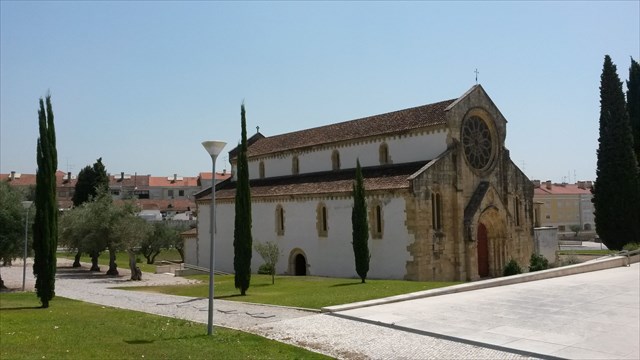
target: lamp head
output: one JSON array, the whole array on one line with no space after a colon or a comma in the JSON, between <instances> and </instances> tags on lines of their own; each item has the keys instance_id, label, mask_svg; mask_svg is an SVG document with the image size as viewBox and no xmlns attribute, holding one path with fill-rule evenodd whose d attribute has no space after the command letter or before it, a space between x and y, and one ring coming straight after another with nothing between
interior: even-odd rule
<instances>
[{"instance_id":1,"label":"lamp head","mask_svg":"<svg viewBox=\"0 0 640 360\"><path fill-rule=\"evenodd\" d=\"M213 140L215 141L206 141L202 142L202 144L206 151L213 157L217 157L225 146L227 142L221 141L217 141Z\"/></svg>"}]
</instances>

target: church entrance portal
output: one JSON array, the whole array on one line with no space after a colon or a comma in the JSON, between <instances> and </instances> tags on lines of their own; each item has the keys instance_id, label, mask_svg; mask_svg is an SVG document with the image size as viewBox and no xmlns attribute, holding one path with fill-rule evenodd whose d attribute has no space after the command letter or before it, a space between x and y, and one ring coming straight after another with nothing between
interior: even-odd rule
<instances>
[{"instance_id":1,"label":"church entrance portal","mask_svg":"<svg viewBox=\"0 0 640 360\"><path fill-rule=\"evenodd\" d=\"M477 241L478 273L481 278L488 277L489 275L489 256L488 239L487 228L483 223L479 223L477 233Z\"/></svg>"},{"instance_id":2,"label":"church entrance portal","mask_svg":"<svg viewBox=\"0 0 640 360\"><path fill-rule=\"evenodd\" d=\"M306 274L306 260L303 254L297 254L295 257L295 275L298 276L305 276Z\"/></svg>"},{"instance_id":3,"label":"church entrance portal","mask_svg":"<svg viewBox=\"0 0 640 360\"><path fill-rule=\"evenodd\" d=\"M308 270L309 264L308 266L306 255L303 250L299 248L296 248L291 251L289 255L288 268L288 273L297 276L304 276L308 275Z\"/></svg>"}]
</instances>

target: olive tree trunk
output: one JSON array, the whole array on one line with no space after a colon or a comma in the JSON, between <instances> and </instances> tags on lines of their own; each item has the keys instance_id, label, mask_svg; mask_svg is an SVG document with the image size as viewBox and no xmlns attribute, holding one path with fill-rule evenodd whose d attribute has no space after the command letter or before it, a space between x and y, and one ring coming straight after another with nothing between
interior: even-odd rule
<instances>
[{"instance_id":1,"label":"olive tree trunk","mask_svg":"<svg viewBox=\"0 0 640 360\"><path fill-rule=\"evenodd\" d=\"M116 276L119 275L117 268L117 265L115 261L116 259L116 253L115 249L111 248L109 248L109 268L106 274L108 275L112 275Z\"/></svg>"},{"instance_id":2,"label":"olive tree trunk","mask_svg":"<svg viewBox=\"0 0 640 360\"><path fill-rule=\"evenodd\" d=\"M92 252L90 254L92 266L91 265L90 271L94 271L99 272L100 270L100 268L98 264L98 260L100 253L98 252Z\"/></svg>"},{"instance_id":3,"label":"olive tree trunk","mask_svg":"<svg viewBox=\"0 0 640 360\"><path fill-rule=\"evenodd\" d=\"M79 249L74 258L74 261L72 267L74 268L81 267L80 259L81 257L81 252Z\"/></svg>"},{"instance_id":4,"label":"olive tree trunk","mask_svg":"<svg viewBox=\"0 0 640 360\"><path fill-rule=\"evenodd\" d=\"M136 259L135 252L131 251L128 252L129 256L129 267L131 271L131 280L135 281L139 281L142 280L142 273L140 269L136 264Z\"/></svg>"}]
</instances>

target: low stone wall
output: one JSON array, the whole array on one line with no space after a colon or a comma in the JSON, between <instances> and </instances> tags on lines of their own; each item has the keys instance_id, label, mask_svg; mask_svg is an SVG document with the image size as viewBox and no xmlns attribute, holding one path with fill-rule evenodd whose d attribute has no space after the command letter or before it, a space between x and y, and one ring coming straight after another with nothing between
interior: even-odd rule
<instances>
[{"instance_id":1,"label":"low stone wall","mask_svg":"<svg viewBox=\"0 0 640 360\"><path fill-rule=\"evenodd\" d=\"M180 277L192 275L197 275L208 274L205 272L194 269L186 268L182 269L176 269L174 273L176 277Z\"/></svg>"},{"instance_id":2,"label":"low stone wall","mask_svg":"<svg viewBox=\"0 0 640 360\"><path fill-rule=\"evenodd\" d=\"M572 265L540 271L473 282L447 287L401 295L380 299L371 300L348 304L324 307L320 310L323 312L338 312L358 308L378 305L402 301L443 295L481 289L514 284L582 273L624 266L628 266L631 263L640 262L640 254L628 257L626 256L616 256L606 257L584 263Z\"/></svg>"},{"instance_id":3,"label":"low stone wall","mask_svg":"<svg viewBox=\"0 0 640 360\"><path fill-rule=\"evenodd\" d=\"M566 254L559 254L561 255L557 255L558 260L558 264L562 264L566 263L571 259L576 262L581 263L593 260L607 256L608 255L601 255L603 254L595 255L588 255Z\"/></svg>"}]
</instances>

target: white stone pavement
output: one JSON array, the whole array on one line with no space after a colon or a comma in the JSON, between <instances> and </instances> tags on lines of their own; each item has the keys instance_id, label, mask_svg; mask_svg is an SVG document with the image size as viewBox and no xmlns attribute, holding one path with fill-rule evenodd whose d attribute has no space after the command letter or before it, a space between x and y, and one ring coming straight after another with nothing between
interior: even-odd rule
<instances>
[{"instance_id":1,"label":"white stone pavement","mask_svg":"<svg viewBox=\"0 0 640 360\"><path fill-rule=\"evenodd\" d=\"M353 309L337 312L339 316L424 334L429 334L459 341L477 342L497 349L526 351L545 357L577 359L640 359L640 262L627 266L535 281L426 298Z\"/></svg>"},{"instance_id":2,"label":"white stone pavement","mask_svg":"<svg viewBox=\"0 0 640 360\"><path fill-rule=\"evenodd\" d=\"M215 300L214 324L221 326L242 330L286 343L302 347L340 359L533 359L524 352L517 353L464 343L342 318L331 315L280 307L266 306L219 300ZM207 299L185 297L112 289L113 287L189 283L187 279L161 274L144 274L142 282L128 281L129 271L121 270L122 276L116 278L88 272L87 268L71 270L69 261L61 260L56 282L56 295L98 304L200 322L207 323ZM15 261L14 266L0 268L3 279L9 288L20 289L22 281L22 264ZM33 290L33 278L29 262L27 272L27 288Z\"/></svg>"}]
</instances>

